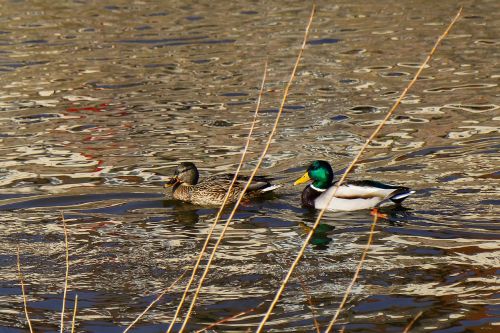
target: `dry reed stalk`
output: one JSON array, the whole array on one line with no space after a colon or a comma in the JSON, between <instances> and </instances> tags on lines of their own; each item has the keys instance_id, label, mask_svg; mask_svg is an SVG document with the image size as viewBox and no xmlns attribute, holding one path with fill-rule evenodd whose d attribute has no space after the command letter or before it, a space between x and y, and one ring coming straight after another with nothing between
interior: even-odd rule
<instances>
[{"instance_id":1,"label":"dry reed stalk","mask_svg":"<svg viewBox=\"0 0 500 333\"><path fill-rule=\"evenodd\" d=\"M23 298L24 310L27 321L29 328L30 333L33 333L33 330L31 322L29 316L27 306L27 299L25 291L25 287L21 270L20 259L20 254L19 245L17 248L17 266L18 274L21 286L22 294Z\"/></svg>"},{"instance_id":2,"label":"dry reed stalk","mask_svg":"<svg viewBox=\"0 0 500 333\"><path fill-rule=\"evenodd\" d=\"M303 42L298 55L288 82L284 90L284 94L272 129L268 137L268 139L256 165L250 176L222 230L216 243L213 248L197 287L194 294L189 308L179 333L183 332L188 322L198 296L209 269L219 245L224 237L225 233L241 202L245 193L250 185L265 157L270 146L275 133L288 96L288 93L292 83L306 45L307 39L315 12L315 5L313 4L310 17L307 26L305 30Z\"/></svg>"},{"instance_id":3,"label":"dry reed stalk","mask_svg":"<svg viewBox=\"0 0 500 333\"><path fill-rule=\"evenodd\" d=\"M312 297L311 297L308 289L305 283L301 277L299 277L299 281L307 300L309 308L311 312L315 328L316 328L317 333L320 333L321 329L319 324L316 318L318 316L317 315L312 302Z\"/></svg>"},{"instance_id":4,"label":"dry reed stalk","mask_svg":"<svg viewBox=\"0 0 500 333\"><path fill-rule=\"evenodd\" d=\"M64 318L66 301L68 285L69 267L69 251L68 238L66 224L63 212L61 210L61 216L63 225L65 241L65 256L66 268L64 286L63 297L61 314L60 325L60 333L64 333Z\"/></svg>"},{"instance_id":5,"label":"dry reed stalk","mask_svg":"<svg viewBox=\"0 0 500 333\"><path fill-rule=\"evenodd\" d=\"M261 303L255 307L245 311L243 311L235 315L230 316L220 320L215 323L211 324L208 326L202 329L195 332L196 333L200 333L206 331L215 327L221 324L240 317L246 314L253 312L262 305L264 304L263 302Z\"/></svg>"},{"instance_id":6,"label":"dry reed stalk","mask_svg":"<svg viewBox=\"0 0 500 333\"><path fill-rule=\"evenodd\" d=\"M161 293L157 296L157 298L153 300L139 316L122 332L124 333L128 332L132 327L134 325L147 313L151 307L155 304L169 291L181 280L188 271L189 270L185 270L174 282Z\"/></svg>"},{"instance_id":7,"label":"dry reed stalk","mask_svg":"<svg viewBox=\"0 0 500 333\"><path fill-rule=\"evenodd\" d=\"M267 76L267 59L264 65L264 71L262 79L256 106L251 127L248 134L242 155L241 156L240 161L223 201L222 205L219 209L214 221L211 226L207 235L203 246L199 254L192 271L191 276L186 286L173 318L166 333L170 333L173 327L182 307L187 296L187 294L196 276L197 271L203 256L209 243L211 237L216 226L219 221L225 206L228 200L231 189L233 188L247 153L253 131L257 122L257 118L261 103L265 83Z\"/></svg>"},{"instance_id":8,"label":"dry reed stalk","mask_svg":"<svg viewBox=\"0 0 500 333\"><path fill-rule=\"evenodd\" d=\"M77 309L78 299L78 295L75 295L74 307L73 312L72 322L71 329L71 333L74 333L75 328L75 324Z\"/></svg>"},{"instance_id":9,"label":"dry reed stalk","mask_svg":"<svg viewBox=\"0 0 500 333\"><path fill-rule=\"evenodd\" d=\"M373 222L371 226L367 243L359 261L358 265L349 285L348 286L345 292L342 300L333 318L328 326L325 331L325 333L330 332L337 318L345 304L356 281L362 268L363 264L372 242L375 228L378 219L378 215L374 214Z\"/></svg>"},{"instance_id":10,"label":"dry reed stalk","mask_svg":"<svg viewBox=\"0 0 500 333\"><path fill-rule=\"evenodd\" d=\"M446 29L443 34L441 34L423 63L419 68L413 78L409 83L381 122L367 140L337 183L337 188L333 191L325 208L320 211L314 224L307 236L303 244L283 281L259 326L256 331L257 333L262 331L264 326L271 314L286 286L294 270L302 257L309 242L326 210L336 193L338 189L359 159L362 154L372 140L376 136L406 95L408 91L414 84L425 67L432 57L441 41L447 36L451 28L458 19L462 11L461 7L458 12Z\"/></svg>"},{"instance_id":11,"label":"dry reed stalk","mask_svg":"<svg viewBox=\"0 0 500 333\"><path fill-rule=\"evenodd\" d=\"M410 322L405 328L406 329L402 332L404 333L408 333L414 324L419 318L423 313L423 311L420 311Z\"/></svg>"}]
</instances>

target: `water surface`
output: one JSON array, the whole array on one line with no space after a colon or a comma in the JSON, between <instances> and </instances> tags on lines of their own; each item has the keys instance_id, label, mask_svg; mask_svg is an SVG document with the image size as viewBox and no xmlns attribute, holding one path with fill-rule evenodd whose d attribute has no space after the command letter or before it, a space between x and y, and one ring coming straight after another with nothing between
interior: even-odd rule
<instances>
[{"instance_id":1,"label":"water surface","mask_svg":"<svg viewBox=\"0 0 500 333\"><path fill-rule=\"evenodd\" d=\"M75 293L79 296L77 327L78 332L121 332L165 288L194 263L217 209L180 203L163 194L162 183L180 161L194 161L204 176L235 171L253 114L265 59L269 60L268 84L245 172L250 172L269 133L306 24L311 4L273 2L117 1L97 2L77 1L57 3L6 1L0 5L0 73L2 80L0 91L0 244L0 331L8 333L26 331L16 267L16 248L19 244L28 297L28 306L36 332L58 332L64 273L64 239L59 213L64 210L70 235L70 272L68 306L72 310ZM499 255L498 192L499 105L498 92L498 1L465 1L464 14L406 99L361 160L351 179L366 178L410 186L418 192L405 203L404 209L389 210L390 219L379 223L366 263L338 324L348 332L400 332L419 311L424 311L413 332L493 332L498 330ZM320 1L310 38L275 139L260 171L285 185L271 199L248 203L239 210L216 257L188 327L191 331L271 300L316 215L300 207L300 189L290 186L312 159L330 160L338 173L343 170L401 92L457 9L455 1L425 2L409 5L398 2L366 1L362 3ZM335 312L367 240L371 219L367 211L344 214L327 214L266 328L273 332L301 332L314 330L312 316L302 284L306 286L321 326L325 327ZM177 286L137 324L134 332L164 332L173 313L183 286ZM244 331L257 325L265 307L258 307L256 311L219 327L218 331Z\"/></svg>"}]
</instances>

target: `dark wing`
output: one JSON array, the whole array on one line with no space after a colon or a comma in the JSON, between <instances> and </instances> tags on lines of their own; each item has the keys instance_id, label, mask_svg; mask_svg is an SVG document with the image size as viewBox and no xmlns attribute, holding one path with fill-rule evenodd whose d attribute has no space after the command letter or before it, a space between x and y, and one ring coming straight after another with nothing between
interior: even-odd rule
<instances>
[{"instance_id":1,"label":"dark wing","mask_svg":"<svg viewBox=\"0 0 500 333\"><path fill-rule=\"evenodd\" d=\"M264 176L255 176L253 179L251 184L248 190L253 191L261 190L271 186L270 180ZM204 182L215 182L227 184L228 188L235 174L221 174L223 175L218 175L207 178ZM249 180L249 176L238 175L237 180L235 186L238 187L243 188L248 180Z\"/></svg>"}]
</instances>

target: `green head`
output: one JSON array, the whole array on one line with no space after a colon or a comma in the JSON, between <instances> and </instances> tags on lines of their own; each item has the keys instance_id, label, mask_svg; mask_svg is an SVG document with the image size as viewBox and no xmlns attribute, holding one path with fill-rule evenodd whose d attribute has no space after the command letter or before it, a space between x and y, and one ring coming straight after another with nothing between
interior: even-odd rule
<instances>
[{"instance_id":1,"label":"green head","mask_svg":"<svg viewBox=\"0 0 500 333\"><path fill-rule=\"evenodd\" d=\"M327 189L332 183L334 176L333 170L328 162L320 160L316 160L309 166L306 173L299 179L293 184L295 185L300 184L312 179L313 183L312 184L315 188L323 190Z\"/></svg>"}]
</instances>

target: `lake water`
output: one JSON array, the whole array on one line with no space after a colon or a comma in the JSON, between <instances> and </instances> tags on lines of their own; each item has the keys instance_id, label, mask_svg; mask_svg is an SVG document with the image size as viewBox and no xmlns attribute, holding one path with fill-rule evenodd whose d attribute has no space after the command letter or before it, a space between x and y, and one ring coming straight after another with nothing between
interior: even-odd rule
<instances>
[{"instance_id":1,"label":"lake water","mask_svg":"<svg viewBox=\"0 0 500 333\"><path fill-rule=\"evenodd\" d=\"M67 220L70 246L69 311L78 293L77 332L120 332L165 288L192 265L218 210L179 203L164 195L162 185L180 160L196 162L203 176L235 171L252 118L265 60L269 60L268 82L245 173L249 175L268 135L302 38L311 7L310 3L267 1L212 2L208 1L77 1L55 2L3 1L0 5L0 232L0 333L25 332L27 328L16 269L16 246L20 247L22 267L27 285L28 307L36 332L58 332L64 274L64 239L60 216L62 210ZM499 332L499 168L499 2L465 0L463 16L445 39L427 69L348 179L371 179L410 186L418 192L405 201L404 209L387 210L391 219L379 222L369 256L336 328L345 327L345 332L401 332L414 316L424 311L411 332ZM291 186L313 159L329 160L338 174L345 168L411 78L437 38L458 10L456 1L406 3L371 1L319 1L309 40L274 141L260 171L284 185L272 198L249 203L240 208L217 254L188 327L192 331L271 300L316 215L300 206L300 187ZM276 332L307 332L315 330L307 299L310 295L319 323L324 329L335 312L362 253L372 219L367 210L346 214L327 214L265 329ZM165 332L184 287L181 282L135 326L134 332ZM266 307L262 305L252 312L217 328L220 332L242 332L256 327Z\"/></svg>"}]
</instances>

